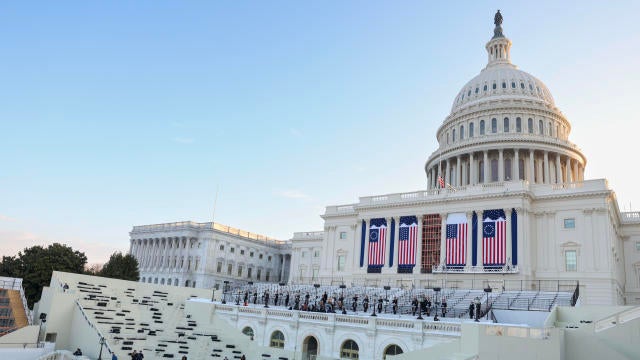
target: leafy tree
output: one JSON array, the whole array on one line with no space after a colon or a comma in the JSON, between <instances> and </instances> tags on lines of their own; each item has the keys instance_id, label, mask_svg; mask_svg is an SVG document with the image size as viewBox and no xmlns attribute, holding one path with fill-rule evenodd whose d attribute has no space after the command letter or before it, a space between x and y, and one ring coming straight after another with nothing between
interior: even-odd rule
<instances>
[{"instance_id":1,"label":"leafy tree","mask_svg":"<svg viewBox=\"0 0 640 360\"><path fill-rule=\"evenodd\" d=\"M130 254L123 255L121 252L114 252L111 256L108 262L104 264L98 276L134 281L139 281L139 272L137 259Z\"/></svg>"},{"instance_id":2,"label":"leafy tree","mask_svg":"<svg viewBox=\"0 0 640 360\"><path fill-rule=\"evenodd\" d=\"M0 275L22 278L26 298L29 306L32 307L34 303L39 300L43 287L49 285L53 270L74 273L83 273L84 267L87 261L87 257L84 253L77 251L66 245L55 243L47 247L37 246L26 248L15 257L8 257L4 256L0 265Z\"/></svg>"},{"instance_id":3,"label":"leafy tree","mask_svg":"<svg viewBox=\"0 0 640 360\"><path fill-rule=\"evenodd\" d=\"M103 266L103 264L96 263L94 264L88 265L85 269L84 274L89 275L95 276L99 276Z\"/></svg>"}]
</instances>

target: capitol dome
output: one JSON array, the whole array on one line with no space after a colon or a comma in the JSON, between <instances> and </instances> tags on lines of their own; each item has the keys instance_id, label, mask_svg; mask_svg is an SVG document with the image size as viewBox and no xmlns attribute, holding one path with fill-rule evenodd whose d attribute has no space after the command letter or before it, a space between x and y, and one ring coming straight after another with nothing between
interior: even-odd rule
<instances>
[{"instance_id":1,"label":"capitol dome","mask_svg":"<svg viewBox=\"0 0 640 360\"><path fill-rule=\"evenodd\" d=\"M425 165L430 190L447 186L458 187L509 181L524 181L547 184L577 182L583 179L586 158L577 146L568 140L572 126L556 106L550 91L543 82L512 64L510 57L511 41L502 33L502 16L498 10L494 19L494 35L485 46L488 58L487 64L480 73L465 84L455 97L451 111L437 131L438 148L428 159Z\"/></svg>"}]
</instances>

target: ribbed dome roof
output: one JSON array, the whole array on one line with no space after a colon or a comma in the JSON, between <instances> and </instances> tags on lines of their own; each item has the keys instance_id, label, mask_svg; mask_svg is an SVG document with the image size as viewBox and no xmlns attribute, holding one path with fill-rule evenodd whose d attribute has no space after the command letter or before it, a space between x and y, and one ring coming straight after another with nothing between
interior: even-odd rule
<instances>
[{"instance_id":1,"label":"ribbed dome roof","mask_svg":"<svg viewBox=\"0 0 640 360\"><path fill-rule=\"evenodd\" d=\"M513 64L499 64L490 66L481 71L481 73L469 81L459 92L454 101L451 110L452 114L468 106L482 101L507 98L512 99L523 99L541 101L555 108L553 97L544 83L535 77L528 73L518 69Z\"/></svg>"}]
</instances>

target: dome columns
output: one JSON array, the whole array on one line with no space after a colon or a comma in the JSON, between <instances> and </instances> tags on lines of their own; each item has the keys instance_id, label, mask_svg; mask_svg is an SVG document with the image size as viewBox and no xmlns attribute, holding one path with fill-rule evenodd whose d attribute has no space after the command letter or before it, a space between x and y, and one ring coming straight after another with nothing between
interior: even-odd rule
<instances>
[{"instance_id":1,"label":"dome columns","mask_svg":"<svg viewBox=\"0 0 640 360\"><path fill-rule=\"evenodd\" d=\"M584 167L582 160L571 154L550 150L542 150L514 148L503 148L471 151L467 153L459 153L439 159L427 166L428 182L428 189L439 189L438 176L442 177L445 183L454 187L460 187L508 181L520 181L525 180L531 184L559 184L584 181Z\"/></svg>"}]
</instances>

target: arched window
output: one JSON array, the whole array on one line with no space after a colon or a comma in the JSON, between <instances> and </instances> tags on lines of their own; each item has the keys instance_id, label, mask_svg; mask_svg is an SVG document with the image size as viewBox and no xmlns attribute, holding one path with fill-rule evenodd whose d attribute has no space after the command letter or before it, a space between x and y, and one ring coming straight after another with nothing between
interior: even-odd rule
<instances>
[{"instance_id":1,"label":"arched window","mask_svg":"<svg viewBox=\"0 0 640 360\"><path fill-rule=\"evenodd\" d=\"M544 135L544 125L542 120L539 120L539 133L540 135Z\"/></svg>"},{"instance_id":2,"label":"arched window","mask_svg":"<svg viewBox=\"0 0 640 360\"><path fill-rule=\"evenodd\" d=\"M359 357L359 348L356 342L352 340L348 339L350 340L345 341L342 346L340 350L340 358L343 359L358 359Z\"/></svg>"},{"instance_id":3,"label":"arched window","mask_svg":"<svg viewBox=\"0 0 640 360\"><path fill-rule=\"evenodd\" d=\"M490 161L491 167L491 181L493 182L497 182L498 180L498 161L497 159L493 159Z\"/></svg>"},{"instance_id":4,"label":"arched window","mask_svg":"<svg viewBox=\"0 0 640 360\"><path fill-rule=\"evenodd\" d=\"M178 278L175 278L174 281L174 286L178 286L179 284L179 282Z\"/></svg>"},{"instance_id":5,"label":"arched window","mask_svg":"<svg viewBox=\"0 0 640 360\"><path fill-rule=\"evenodd\" d=\"M480 135L485 135L485 124L484 120L481 120L480 123Z\"/></svg>"},{"instance_id":6,"label":"arched window","mask_svg":"<svg viewBox=\"0 0 640 360\"><path fill-rule=\"evenodd\" d=\"M403 354L403 350L398 345L392 344L386 347L383 354L383 360L389 355L396 355Z\"/></svg>"},{"instance_id":7,"label":"arched window","mask_svg":"<svg viewBox=\"0 0 640 360\"><path fill-rule=\"evenodd\" d=\"M509 126L509 118L505 117L503 121L503 132L508 133L510 131Z\"/></svg>"},{"instance_id":8,"label":"arched window","mask_svg":"<svg viewBox=\"0 0 640 360\"><path fill-rule=\"evenodd\" d=\"M493 83L492 89L493 87L494 91L497 87L496 83Z\"/></svg>"},{"instance_id":9,"label":"arched window","mask_svg":"<svg viewBox=\"0 0 640 360\"><path fill-rule=\"evenodd\" d=\"M528 133L531 133L532 134L534 130L533 125L533 120L534 119L530 118L528 120Z\"/></svg>"},{"instance_id":10,"label":"arched window","mask_svg":"<svg viewBox=\"0 0 640 360\"><path fill-rule=\"evenodd\" d=\"M491 122L491 129L492 133L497 133L497 119L495 118L493 118Z\"/></svg>"},{"instance_id":11,"label":"arched window","mask_svg":"<svg viewBox=\"0 0 640 360\"><path fill-rule=\"evenodd\" d=\"M284 334L280 331L275 330L271 335L270 342L270 347L279 348L284 348L284 343L285 339L284 338Z\"/></svg>"},{"instance_id":12,"label":"arched window","mask_svg":"<svg viewBox=\"0 0 640 360\"><path fill-rule=\"evenodd\" d=\"M460 140L462 140L464 139L464 127L462 124L460 127L460 136L459 134Z\"/></svg>"},{"instance_id":13,"label":"arched window","mask_svg":"<svg viewBox=\"0 0 640 360\"><path fill-rule=\"evenodd\" d=\"M160 284L163 285L165 284L165 280L163 277L160 281Z\"/></svg>"},{"instance_id":14,"label":"arched window","mask_svg":"<svg viewBox=\"0 0 640 360\"><path fill-rule=\"evenodd\" d=\"M506 82L502 82L502 88L505 89L506 89L507 85L506 86Z\"/></svg>"},{"instance_id":15,"label":"arched window","mask_svg":"<svg viewBox=\"0 0 640 360\"><path fill-rule=\"evenodd\" d=\"M157 284L158 282L158 278L156 278L158 277L154 278L154 284Z\"/></svg>"},{"instance_id":16,"label":"arched window","mask_svg":"<svg viewBox=\"0 0 640 360\"><path fill-rule=\"evenodd\" d=\"M516 132L520 133L521 131L522 133L521 119L522 118L518 117L516 119Z\"/></svg>"},{"instance_id":17,"label":"arched window","mask_svg":"<svg viewBox=\"0 0 640 360\"><path fill-rule=\"evenodd\" d=\"M477 86L475 89L475 90L476 95L479 91L479 89Z\"/></svg>"},{"instance_id":18,"label":"arched window","mask_svg":"<svg viewBox=\"0 0 640 360\"><path fill-rule=\"evenodd\" d=\"M487 85L485 84L483 88L483 91L487 91Z\"/></svg>"},{"instance_id":19,"label":"arched window","mask_svg":"<svg viewBox=\"0 0 640 360\"><path fill-rule=\"evenodd\" d=\"M456 138L456 131L455 127L452 131L452 142L455 142Z\"/></svg>"},{"instance_id":20,"label":"arched window","mask_svg":"<svg viewBox=\"0 0 640 360\"><path fill-rule=\"evenodd\" d=\"M553 130L552 123L550 122L548 122L548 134L549 136L553 136Z\"/></svg>"},{"instance_id":21,"label":"arched window","mask_svg":"<svg viewBox=\"0 0 640 360\"><path fill-rule=\"evenodd\" d=\"M471 94L471 90L468 90L468 92L467 96L470 96Z\"/></svg>"},{"instance_id":22,"label":"arched window","mask_svg":"<svg viewBox=\"0 0 640 360\"><path fill-rule=\"evenodd\" d=\"M512 180L512 162L510 158L506 158L505 160L504 158L504 180L508 181Z\"/></svg>"},{"instance_id":23,"label":"arched window","mask_svg":"<svg viewBox=\"0 0 640 360\"><path fill-rule=\"evenodd\" d=\"M189 280L186 280L185 283L185 287L189 287L190 285L190 284Z\"/></svg>"},{"instance_id":24,"label":"arched window","mask_svg":"<svg viewBox=\"0 0 640 360\"><path fill-rule=\"evenodd\" d=\"M524 159L519 159L519 169L518 167L519 179L521 180L525 179Z\"/></svg>"},{"instance_id":25,"label":"arched window","mask_svg":"<svg viewBox=\"0 0 640 360\"><path fill-rule=\"evenodd\" d=\"M242 329L242 333L247 336L251 338L253 340L254 335L254 331L251 327L247 326Z\"/></svg>"},{"instance_id":26,"label":"arched window","mask_svg":"<svg viewBox=\"0 0 640 360\"><path fill-rule=\"evenodd\" d=\"M474 124L472 121L469 125L469 138L475 137L474 136Z\"/></svg>"},{"instance_id":27,"label":"arched window","mask_svg":"<svg viewBox=\"0 0 640 360\"><path fill-rule=\"evenodd\" d=\"M143 282L145 282L145 277L142 277L141 282L145 283Z\"/></svg>"},{"instance_id":28,"label":"arched window","mask_svg":"<svg viewBox=\"0 0 640 360\"><path fill-rule=\"evenodd\" d=\"M450 137L448 131L446 134L447 142L448 145L450 142Z\"/></svg>"}]
</instances>

